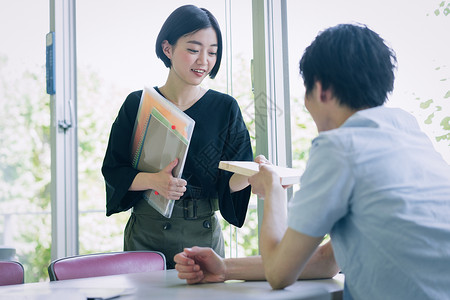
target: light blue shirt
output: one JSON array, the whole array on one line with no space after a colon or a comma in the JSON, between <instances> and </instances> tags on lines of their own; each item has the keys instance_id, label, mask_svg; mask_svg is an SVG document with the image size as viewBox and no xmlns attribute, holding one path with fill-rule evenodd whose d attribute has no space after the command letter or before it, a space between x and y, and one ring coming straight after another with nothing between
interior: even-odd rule
<instances>
[{"instance_id":1,"label":"light blue shirt","mask_svg":"<svg viewBox=\"0 0 450 300\"><path fill-rule=\"evenodd\" d=\"M309 160L301 180L301 187L289 204L288 217L288 226L301 233L316 237L330 233L337 263L345 275L347 288L353 299L450 299L450 167L434 149L429 139L420 130L415 118L403 110L381 106L356 112L339 128L321 133L313 140Z\"/></svg>"}]
</instances>

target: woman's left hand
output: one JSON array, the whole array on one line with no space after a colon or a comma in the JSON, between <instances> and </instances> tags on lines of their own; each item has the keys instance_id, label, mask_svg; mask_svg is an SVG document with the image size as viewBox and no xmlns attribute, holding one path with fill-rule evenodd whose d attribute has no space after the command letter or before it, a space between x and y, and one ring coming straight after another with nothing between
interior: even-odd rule
<instances>
[{"instance_id":1,"label":"woman's left hand","mask_svg":"<svg viewBox=\"0 0 450 300\"><path fill-rule=\"evenodd\" d=\"M267 158L263 155L261 154L257 156L256 156L254 160L256 162L260 164L267 164L271 165L270 161L266 159Z\"/></svg>"}]
</instances>

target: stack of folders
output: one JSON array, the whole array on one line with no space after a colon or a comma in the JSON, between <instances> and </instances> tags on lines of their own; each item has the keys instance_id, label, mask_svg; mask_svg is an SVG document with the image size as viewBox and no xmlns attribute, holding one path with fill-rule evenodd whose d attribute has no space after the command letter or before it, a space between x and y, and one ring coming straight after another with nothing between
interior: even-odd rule
<instances>
[{"instance_id":1,"label":"stack of folders","mask_svg":"<svg viewBox=\"0 0 450 300\"><path fill-rule=\"evenodd\" d=\"M131 147L131 159L133 167L140 171L154 173L159 172L175 159L178 158L178 164L172 171L174 177L179 178L181 177L194 127L195 121L169 101L162 96L153 88L145 87L142 94L134 128ZM167 199L160 195L155 190L148 190L143 193L144 198L150 205L164 216L170 218L173 210L174 200Z\"/></svg>"}]
</instances>

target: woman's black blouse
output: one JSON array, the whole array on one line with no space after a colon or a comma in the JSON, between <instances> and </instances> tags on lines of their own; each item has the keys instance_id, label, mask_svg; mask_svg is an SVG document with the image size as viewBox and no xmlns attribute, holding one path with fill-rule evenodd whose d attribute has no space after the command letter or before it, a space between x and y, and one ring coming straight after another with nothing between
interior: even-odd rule
<instances>
[{"instance_id":1,"label":"woman's black blouse","mask_svg":"<svg viewBox=\"0 0 450 300\"><path fill-rule=\"evenodd\" d=\"M220 160L251 161L253 157L248 131L242 117L238 104L233 97L213 90L208 90L205 95L192 106L184 112L195 120L195 124L182 176L192 186L200 187L204 198L210 198L215 197L219 199L219 207L222 215L229 223L239 227L243 225L245 218L251 191L250 187L238 192L231 193L229 187L229 180L232 173L217 169ZM133 168L130 161L130 145L135 121L143 90L130 93L119 111L118 115L112 126L108 144L102 167L102 171L106 185L106 216L130 209L141 199L143 191L127 191L139 171Z\"/></svg>"}]
</instances>

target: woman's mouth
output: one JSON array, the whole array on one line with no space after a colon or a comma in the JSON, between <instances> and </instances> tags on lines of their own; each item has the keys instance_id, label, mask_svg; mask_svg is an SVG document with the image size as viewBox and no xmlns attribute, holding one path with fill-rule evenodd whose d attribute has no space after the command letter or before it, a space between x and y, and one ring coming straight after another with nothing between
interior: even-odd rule
<instances>
[{"instance_id":1,"label":"woman's mouth","mask_svg":"<svg viewBox=\"0 0 450 300\"><path fill-rule=\"evenodd\" d=\"M198 77L202 77L206 72L206 70L202 69L192 69L190 70L194 72L194 75L195 73Z\"/></svg>"}]
</instances>

